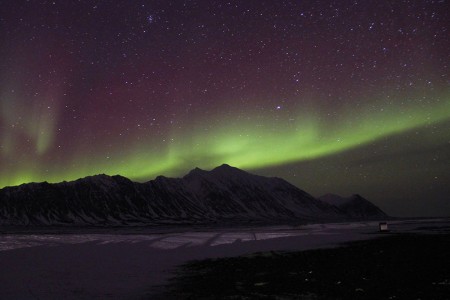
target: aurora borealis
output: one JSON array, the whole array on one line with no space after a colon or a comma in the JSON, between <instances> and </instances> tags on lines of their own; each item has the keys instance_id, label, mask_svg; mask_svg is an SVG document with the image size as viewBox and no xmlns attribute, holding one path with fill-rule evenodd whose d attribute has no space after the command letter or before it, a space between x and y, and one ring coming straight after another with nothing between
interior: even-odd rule
<instances>
[{"instance_id":1,"label":"aurora borealis","mask_svg":"<svg viewBox=\"0 0 450 300\"><path fill-rule=\"evenodd\" d=\"M27 1L1 1L0 30L0 187L36 181L58 182L101 173L122 175L140 181L152 179L158 175L181 176L194 167L209 169L225 163L262 175L282 177L316 196L329 192L344 194L359 193L394 215L450 215L450 80L449 76L450 44L448 1L259 1L255 0L237 1L143 1L47 1L31 0Z\"/></svg>"}]
</instances>

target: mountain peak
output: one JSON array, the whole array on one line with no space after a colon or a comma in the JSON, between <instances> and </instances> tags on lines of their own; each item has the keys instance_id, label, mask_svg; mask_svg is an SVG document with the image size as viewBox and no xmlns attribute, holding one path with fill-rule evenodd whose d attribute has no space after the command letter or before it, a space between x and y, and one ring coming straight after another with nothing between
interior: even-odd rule
<instances>
[{"instance_id":1,"label":"mountain peak","mask_svg":"<svg viewBox=\"0 0 450 300\"><path fill-rule=\"evenodd\" d=\"M64 182L66 184L72 185L78 183L82 183L99 184L107 187L119 184L128 184L133 182L129 179L120 175L115 175L111 176L106 174L97 174L95 175L87 176L83 178L80 178L74 181Z\"/></svg>"},{"instance_id":2,"label":"mountain peak","mask_svg":"<svg viewBox=\"0 0 450 300\"><path fill-rule=\"evenodd\" d=\"M221 177L225 176L228 177L232 177L241 176L247 174L248 176L248 173L238 168L231 166L227 164L223 164L217 167L216 167L210 171L208 171L201 169L197 167L191 170L188 174L184 176L184 178L203 177Z\"/></svg>"},{"instance_id":3,"label":"mountain peak","mask_svg":"<svg viewBox=\"0 0 450 300\"><path fill-rule=\"evenodd\" d=\"M348 197L343 197L338 195L332 194L327 194L317 198L320 200L327 203L335 206L342 210L345 213L352 218L357 219L383 218L388 216L376 206L365 198L358 194L354 194Z\"/></svg>"},{"instance_id":4,"label":"mountain peak","mask_svg":"<svg viewBox=\"0 0 450 300\"><path fill-rule=\"evenodd\" d=\"M111 176L104 174L95 174L97 175L93 175L87 176L83 178L79 178L78 180L84 180L99 181L110 180L111 178Z\"/></svg>"},{"instance_id":5,"label":"mountain peak","mask_svg":"<svg viewBox=\"0 0 450 300\"><path fill-rule=\"evenodd\" d=\"M214 174L227 175L233 175L248 174L248 173L238 168L230 166L231 165L225 164L223 164L217 167L210 171Z\"/></svg>"},{"instance_id":6,"label":"mountain peak","mask_svg":"<svg viewBox=\"0 0 450 300\"><path fill-rule=\"evenodd\" d=\"M232 168L236 169L236 168L229 165L225 163L215 168L216 169L222 169L220 168L224 169L227 169Z\"/></svg>"},{"instance_id":7,"label":"mountain peak","mask_svg":"<svg viewBox=\"0 0 450 300\"><path fill-rule=\"evenodd\" d=\"M339 206L348 201L348 199L336 194L328 193L317 198L320 200L327 203L332 205Z\"/></svg>"},{"instance_id":8,"label":"mountain peak","mask_svg":"<svg viewBox=\"0 0 450 300\"><path fill-rule=\"evenodd\" d=\"M208 172L204 170L197 167L196 167L190 171L189 172L189 173L184 176L184 178L189 177L201 176L202 175Z\"/></svg>"}]
</instances>

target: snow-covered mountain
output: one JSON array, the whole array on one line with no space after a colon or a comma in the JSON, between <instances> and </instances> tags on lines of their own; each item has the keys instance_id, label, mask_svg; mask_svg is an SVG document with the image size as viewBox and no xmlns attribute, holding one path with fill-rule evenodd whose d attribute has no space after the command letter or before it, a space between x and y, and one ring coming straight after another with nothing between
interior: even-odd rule
<instances>
[{"instance_id":1,"label":"snow-covered mountain","mask_svg":"<svg viewBox=\"0 0 450 300\"><path fill-rule=\"evenodd\" d=\"M0 190L0 225L123 225L203 223L244 222L318 221L333 221L351 218L370 218L387 216L365 199L360 210L365 213L357 214L359 202L351 201L351 209L346 206L336 205L317 199L282 179L257 176L227 165L223 165L208 172L197 168L182 178L168 178L161 176L145 183L138 183L121 176L96 175L72 181L53 184L45 183L33 183L12 187L7 187ZM376 208L374 216L370 214L367 203Z\"/></svg>"},{"instance_id":2,"label":"snow-covered mountain","mask_svg":"<svg viewBox=\"0 0 450 300\"><path fill-rule=\"evenodd\" d=\"M320 200L329 204L333 205L341 210L346 215L353 219L369 219L386 218L387 216L383 211L373 204L361 196L357 194L352 195L349 197L342 197L338 195L331 194L327 194L317 198Z\"/></svg>"}]
</instances>

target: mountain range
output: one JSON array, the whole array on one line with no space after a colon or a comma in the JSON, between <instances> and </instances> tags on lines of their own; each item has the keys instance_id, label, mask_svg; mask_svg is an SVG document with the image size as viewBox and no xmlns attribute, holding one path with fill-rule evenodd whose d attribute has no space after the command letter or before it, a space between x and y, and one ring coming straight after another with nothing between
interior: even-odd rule
<instances>
[{"instance_id":1,"label":"mountain range","mask_svg":"<svg viewBox=\"0 0 450 300\"><path fill-rule=\"evenodd\" d=\"M122 176L95 175L73 181L51 184L46 182L25 184L13 187L6 187L0 190L0 225L32 225L45 226L50 225L81 226L88 225L103 226L177 224L206 224L302 222L383 219L388 216L372 203L357 194L347 198L329 194L322 197L316 198L284 180L276 177L271 178L251 174L225 164L210 171L195 168L182 178L169 178L160 176L153 180L143 183L134 182Z\"/></svg>"}]
</instances>

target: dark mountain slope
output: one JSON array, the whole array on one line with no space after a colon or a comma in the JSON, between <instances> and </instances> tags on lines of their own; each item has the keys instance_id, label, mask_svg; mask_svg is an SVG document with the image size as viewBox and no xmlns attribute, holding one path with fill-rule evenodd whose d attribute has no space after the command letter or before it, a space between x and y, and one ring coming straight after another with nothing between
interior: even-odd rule
<instances>
[{"instance_id":1,"label":"dark mountain slope","mask_svg":"<svg viewBox=\"0 0 450 300\"><path fill-rule=\"evenodd\" d=\"M388 217L383 211L373 204L361 196L357 194L351 196L346 198L336 195L328 194L323 196L319 197L319 199L336 207L340 209L344 214L353 219L380 219Z\"/></svg>"},{"instance_id":2,"label":"dark mountain slope","mask_svg":"<svg viewBox=\"0 0 450 300\"><path fill-rule=\"evenodd\" d=\"M45 183L32 183L14 187L7 187L0 190L0 225L128 225L182 223L215 223L227 221L236 222L275 222L298 221L334 221L352 218L358 219L385 216L381 211L366 200L357 198L343 205L333 205L317 199L282 179L257 176L227 165L223 165L210 171L195 169L182 178L168 178L160 176L154 180L144 183L133 182L124 177L101 175L91 176L74 181L54 184Z\"/></svg>"}]
</instances>

